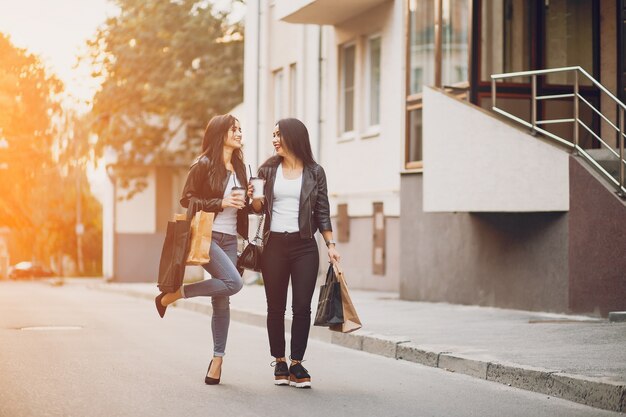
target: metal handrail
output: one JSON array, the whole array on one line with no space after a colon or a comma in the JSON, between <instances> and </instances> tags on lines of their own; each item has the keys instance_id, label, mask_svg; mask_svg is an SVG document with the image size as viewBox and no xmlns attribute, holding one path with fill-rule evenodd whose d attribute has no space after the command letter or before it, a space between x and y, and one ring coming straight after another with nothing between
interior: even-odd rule
<instances>
[{"instance_id":1,"label":"metal handrail","mask_svg":"<svg viewBox=\"0 0 626 417\"><path fill-rule=\"evenodd\" d=\"M531 134L540 133L566 146L572 148L574 152L580 155L616 187L619 196L626 199L626 161L624 157L624 144L626 136L624 129L626 106L601 84L579 66L496 74L491 75L492 110L531 129ZM497 107L497 90L496 81L500 79L531 76L531 119L530 123L504 110ZM579 129L580 125L603 145L610 150L612 154L619 158L619 176L617 180L596 161L591 156L588 152L579 145ZM580 85L579 74L584 75L592 84L603 92L618 105L618 121L614 123L580 94L579 89ZM616 130L619 154L581 120L579 116L579 106L580 100L584 103ZM537 76L563 72L574 72L574 78L573 93L537 96ZM537 121L537 100L573 98L573 118L542 120ZM558 123L573 123L573 143L540 127L540 125L556 124Z\"/></svg>"}]
</instances>

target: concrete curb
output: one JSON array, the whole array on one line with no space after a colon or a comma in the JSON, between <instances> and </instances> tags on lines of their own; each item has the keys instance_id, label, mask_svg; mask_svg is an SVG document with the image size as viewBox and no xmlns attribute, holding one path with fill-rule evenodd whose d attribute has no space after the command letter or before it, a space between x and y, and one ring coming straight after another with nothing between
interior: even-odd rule
<instances>
[{"instance_id":1,"label":"concrete curb","mask_svg":"<svg viewBox=\"0 0 626 417\"><path fill-rule=\"evenodd\" d=\"M380 335L361 330L357 332L345 334L331 331L320 327L311 327L310 337L314 339L348 348L437 368L507 385L513 387L552 396L598 408L620 412L626 412L626 384L616 382L604 379L564 373L556 369L551 370L510 363L502 363L474 357L468 353L456 353L418 345L404 337ZM265 327L266 319L264 314L231 307L231 319L243 323L256 326ZM129 288L117 288L104 284L98 284L90 288L153 301L154 295ZM176 307L204 314L212 314L212 306L208 304L189 299L175 302ZM291 320L285 319L286 330L290 328Z\"/></svg>"}]
</instances>

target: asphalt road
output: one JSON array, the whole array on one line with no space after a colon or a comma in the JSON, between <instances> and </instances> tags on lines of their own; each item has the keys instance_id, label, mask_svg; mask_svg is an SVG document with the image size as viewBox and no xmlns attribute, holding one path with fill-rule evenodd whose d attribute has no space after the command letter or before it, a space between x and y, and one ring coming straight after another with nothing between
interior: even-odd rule
<instances>
[{"instance_id":1,"label":"asphalt road","mask_svg":"<svg viewBox=\"0 0 626 417\"><path fill-rule=\"evenodd\" d=\"M212 351L209 317L180 309L170 309L163 320L159 318L152 302L88 289L79 284L54 287L42 282L0 282L0 417L47 416L107 417L114 416L303 416L563 416L624 416L562 400L407 362L394 360L311 340L304 365L312 374L313 390L274 386L265 329L232 322L220 386L206 386L203 381Z\"/></svg>"}]
</instances>

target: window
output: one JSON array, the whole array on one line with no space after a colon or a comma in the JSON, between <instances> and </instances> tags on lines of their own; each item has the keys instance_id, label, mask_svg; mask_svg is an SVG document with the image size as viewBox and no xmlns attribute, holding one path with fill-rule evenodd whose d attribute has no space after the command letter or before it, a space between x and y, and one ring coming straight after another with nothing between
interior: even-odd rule
<instances>
[{"instance_id":1,"label":"window","mask_svg":"<svg viewBox=\"0 0 626 417\"><path fill-rule=\"evenodd\" d=\"M407 73L405 143L405 169L417 169L422 168L422 94L425 86L435 84L436 67L435 14L441 0L409 0L408 5L408 13L407 20L408 30L407 49L406 53L407 59Z\"/></svg>"},{"instance_id":2,"label":"window","mask_svg":"<svg viewBox=\"0 0 626 417\"><path fill-rule=\"evenodd\" d=\"M406 44L406 54L407 64L406 68L405 143L405 169L422 169L422 113L423 109L422 96L425 85L438 87L451 86L463 91L469 84L470 5L473 3L469 0L408 0L406 12L407 35ZM467 96L464 91L457 96Z\"/></svg>"},{"instance_id":3,"label":"window","mask_svg":"<svg viewBox=\"0 0 626 417\"><path fill-rule=\"evenodd\" d=\"M422 106L408 110L407 121L407 133L408 139L407 150L407 168L416 167L420 167L420 165L415 163L422 160Z\"/></svg>"},{"instance_id":4,"label":"window","mask_svg":"<svg viewBox=\"0 0 626 417\"><path fill-rule=\"evenodd\" d=\"M289 68L289 82L290 86L289 95L289 117L297 117L297 74L296 63L292 63Z\"/></svg>"},{"instance_id":5,"label":"window","mask_svg":"<svg viewBox=\"0 0 626 417\"><path fill-rule=\"evenodd\" d=\"M368 65L367 72L367 78L368 98L367 102L368 110L368 126L376 126L380 124L380 104L381 66L381 35L376 35L369 38L367 48Z\"/></svg>"},{"instance_id":6,"label":"window","mask_svg":"<svg viewBox=\"0 0 626 417\"><path fill-rule=\"evenodd\" d=\"M274 94L273 101L273 113L274 121L277 121L283 117L283 99L282 101L283 93L283 73L282 69L273 72L273 90Z\"/></svg>"},{"instance_id":7,"label":"window","mask_svg":"<svg viewBox=\"0 0 626 417\"><path fill-rule=\"evenodd\" d=\"M340 83L341 94L340 97L340 133L346 133L354 131L354 115L355 71L356 46L353 44L341 46L340 66L341 64Z\"/></svg>"},{"instance_id":8,"label":"window","mask_svg":"<svg viewBox=\"0 0 626 417\"><path fill-rule=\"evenodd\" d=\"M531 58L531 50L532 34L531 17L533 12L531 3L525 0L493 0L482 3L481 14L481 80L489 82L491 74L525 71L532 69ZM508 78L506 82L530 83L529 77Z\"/></svg>"},{"instance_id":9,"label":"window","mask_svg":"<svg viewBox=\"0 0 626 417\"><path fill-rule=\"evenodd\" d=\"M594 75L593 54L593 18L593 5L592 1L568 0L553 0L545 3L546 35L546 68L555 68L571 66L580 66L590 73ZM547 79L548 84L557 84L574 85L574 73L564 73L548 74ZM580 77L580 83L584 85L591 85L591 82L584 77Z\"/></svg>"},{"instance_id":10,"label":"window","mask_svg":"<svg viewBox=\"0 0 626 417\"><path fill-rule=\"evenodd\" d=\"M434 21L435 1L431 0L411 0L409 4L409 51L408 56L410 72L409 85L409 95L414 95L422 92L424 84L431 85L434 83L435 55L435 32Z\"/></svg>"},{"instance_id":11,"label":"window","mask_svg":"<svg viewBox=\"0 0 626 417\"><path fill-rule=\"evenodd\" d=\"M468 82L468 69L469 9L468 0L443 0L441 4L442 8L441 19L442 32L441 59L441 77L442 85L449 86Z\"/></svg>"}]
</instances>

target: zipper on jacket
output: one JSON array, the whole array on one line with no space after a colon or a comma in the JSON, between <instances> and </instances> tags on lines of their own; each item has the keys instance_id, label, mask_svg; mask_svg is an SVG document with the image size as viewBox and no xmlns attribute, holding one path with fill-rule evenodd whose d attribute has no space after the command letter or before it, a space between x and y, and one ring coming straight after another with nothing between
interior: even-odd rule
<instances>
[{"instance_id":1,"label":"zipper on jacket","mask_svg":"<svg viewBox=\"0 0 626 417\"><path fill-rule=\"evenodd\" d=\"M309 219L309 238L313 238L312 226L313 216L313 210L311 206L311 199L309 195L309 206L310 210Z\"/></svg>"}]
</instances>

